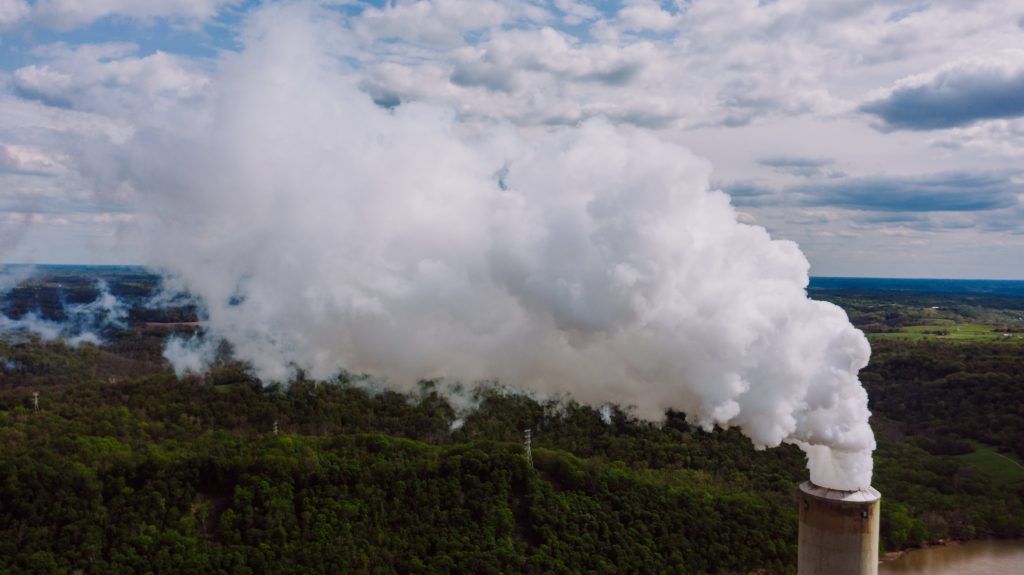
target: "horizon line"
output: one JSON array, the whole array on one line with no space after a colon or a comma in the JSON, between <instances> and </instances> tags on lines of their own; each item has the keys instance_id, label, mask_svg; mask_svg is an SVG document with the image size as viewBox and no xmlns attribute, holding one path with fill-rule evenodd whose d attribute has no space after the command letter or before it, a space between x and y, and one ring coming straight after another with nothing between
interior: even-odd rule
<instances>
[{"instance_id":1,"label":"horizon line","mask_svg":"<svg viewBox=\"0 0 1024 575\"><path fill-rule=\"evenodd\" d=\"M931 277L913 276L843 275L820 275L810 274L810 279L873 280L943 281L977 281L1000 282L1024 282L1024 277L1011 279L1007 278L961 277L941 277L935 276ZM91 268L95 269L110 268L138 268L159 274L158 268L142 264L92 264L70 263L35 263L13 262L11 263L0 263L0 268L13 267L29 268L33 267L44 268Z\"/></svg>"}]
</instances>

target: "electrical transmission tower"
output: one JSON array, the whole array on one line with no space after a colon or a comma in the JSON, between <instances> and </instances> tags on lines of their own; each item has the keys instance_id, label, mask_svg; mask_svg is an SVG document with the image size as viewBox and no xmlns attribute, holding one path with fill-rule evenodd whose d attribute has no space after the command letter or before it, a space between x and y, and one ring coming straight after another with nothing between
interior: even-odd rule
<instances>
[{"instance_id":1,"label":"electrical transmission tower","mask_svg":"<svg viewBox=\"0 0 1024 575\"><path fill-rule=\"evenodd\" d=\"M527 460L531 467L533 466L532 452L532 448L531 429L527 428L524 432L524 449Z\"/></svg>"}]
</instances>

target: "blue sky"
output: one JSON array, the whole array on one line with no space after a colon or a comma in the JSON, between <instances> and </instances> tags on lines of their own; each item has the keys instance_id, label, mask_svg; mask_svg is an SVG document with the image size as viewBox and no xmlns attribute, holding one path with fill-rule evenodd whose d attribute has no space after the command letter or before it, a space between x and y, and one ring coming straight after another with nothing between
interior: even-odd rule
<instances>
[{"instance_id":1,"label":"blue sky","mask_svg":"<svg viewBox=\"0 0 1024 575\"><path fill-rule=\"evenodd\" d=\"M713 185L730 193L743 221L764 226L776 237L798 241L817 275L1024 278L1024 1L998 3L786 0L758 1L411 0L390 2L304 2L327 7L321 18L332 21L323 45L373 99L392 104L427 103L450 111L468 130L498 122L526 131L573 125L595 118L655 134L711 161ZM196 109L220 88L222 63L258 41L248 37L249 22L280 3L233 0L115 0L95 5L67 0L0 0L0 262L136 263L145 257L132 242L139 219L133 193L110 183L117 168L104 164L105 149L143 144L139 135L153 133L167 109Z\"/></svg>"}]
</instances>

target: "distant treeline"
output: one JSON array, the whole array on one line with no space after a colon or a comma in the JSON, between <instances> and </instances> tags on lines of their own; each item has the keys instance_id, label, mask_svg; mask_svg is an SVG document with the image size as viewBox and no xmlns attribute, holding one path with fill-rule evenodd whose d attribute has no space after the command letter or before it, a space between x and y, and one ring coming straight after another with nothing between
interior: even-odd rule
<instances>
[{"instance_id":1,"label":"distant treeline","mask_svg":"<svg viewBox=\"0 0 1024 575\"><path fill-rule=\"evenodd\" d=\"M972 448L962 440L969 439L985 442L1024 459L1024 346L977 343L968 345L939 342L904 342L874 340L872 363L859 375L868 392L872 411L900 423L911 440L937 454L970 452Z\"/></svg>"},{"instance_id":2,"label":"distant treeline","mask_svg":"<svg viewBox=\"0 0 1024 575\"><path fill-rule=\"evenodd\" d=\"M833 283L844 286L843 282L822 282L816 287L813 281L808 291L810 297L835 303L845 310L853 324L868 333L881 333L897 331L902 327L928 325L947 326L959 323L969 323L989 325L1012 331L1024 328L1024 297L997 292L993 293L962 291L896 291L873 288L868 280L862 280L869 285L847 288L833 287ZM1002 282L1019 286L1024 290L1024 282ZM859 280L850 285L857 286L862 282ZM873 280L883 282L898 280ZM815 278L821 280L839 278Z\"/></svg>"},{"instance_id":3,"label":"distant treeline","mask_svg":"<svg viewBox=\"0 0 1024 575\"><path fill-rule=\"evenodd\" d=\"M31 313L44 320L64 321L67 306L92 302L101 294L99 282L103 282L110 293L127 307L129 324L151 322L191 322L197 319L200 305L187 294L179 294L173 305L149 305L151 299L160 292L163 284L161 277L144 268L133 266L6 266L8 273L25 274L25 279L7 292L0 294L0 314L17 319Z\"/></svg>"},{"instance_id":4,"label":"distant treeline","mask_svg":"<svg viewBox=\"0 0 1024 575\"><path fill-rule=\"evenodd\" d=\"M873 294L891 298L898 298L911 303L918 297L975 298L996 297L1024 298L1024 281L1016 280L941 279L925 278L875 278L853 277L831 277L811 276L808 287L812 294L822 291L842 292L850 295Z\"/></svg>"}]
</instances>

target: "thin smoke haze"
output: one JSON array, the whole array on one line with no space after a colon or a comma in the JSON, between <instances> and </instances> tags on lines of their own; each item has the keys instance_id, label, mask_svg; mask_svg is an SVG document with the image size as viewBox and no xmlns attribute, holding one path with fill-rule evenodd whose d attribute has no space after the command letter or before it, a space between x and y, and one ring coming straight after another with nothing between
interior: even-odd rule
<instances>
[{"instance_id":1,"label":"thin smoke haze","mask_svg":"<svg viewBox=\"0 0 1024 575\"><path fill-rule=\"evenodd\" d=\"M856 376L871 354L867 341L838 307L806 297L809 264L794 242L772 240L762 227L740 223L727 195L709 188L710 163L642 129L618 126L597 118L569 128L522 129L503 123L462 122L457 112L417 102L384 109L361 89L364 78L338 58L347 31L326 11L290 5L266 7L250 16L243 51L220 57L208 95L149 112L131 139L84 160L102 189L130 191L138 222L131 239L147 246L148 264L173 273L204 303L209 340L224 339L265 381L285 381L300 370L321 379L343 370L371 373L396 389L411 390L420 378L446 377L468 382L495 379L542 394L564 394L593 405L632 405L641 417L659 421L668 408L684 411L695 425L740 428L759 448L794 442L806 451L815 484L849 490L870 485L873 442L866 395ZM180 372L201 369L212 355L210 342L173 340L164 354Z\"/></svg>"},{"instance_id":2,"label":"thin smoke haze","mask_svg":"<svg viewBox=\"0 0 1024 575\"><path fill-rule=\"evenodd\" d=\"M97 295L92 301L81 303L68 303L61 300L61 310L62 320L48 319L33 311L14 319L0 312L0 334L7 332L20 332L34 335L45 341L61 339L71 346L76 347L84 343L100 345L104 342L102 332L111 329L123 330L127 328L128 306L112 294L107 283L103 280L97 280L96 285ZM6 268L8 278L17 278L19 283L31 278L34 270L30 268ZM7 290L0 288L0 296L17 284L10 282Z\"/></svg>"}]
</instances>

